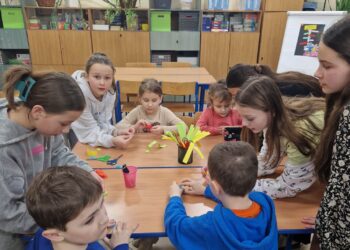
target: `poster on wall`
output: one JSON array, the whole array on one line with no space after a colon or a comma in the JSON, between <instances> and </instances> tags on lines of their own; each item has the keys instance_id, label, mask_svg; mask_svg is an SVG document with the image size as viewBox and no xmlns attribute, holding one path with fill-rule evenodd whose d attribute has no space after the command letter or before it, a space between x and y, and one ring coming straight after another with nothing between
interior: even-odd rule
<instances>
[{"instance_id":1,"label":"poster on wall","mask_svg":"<svg viewBox=\"0 0 350 250\"><path fill-rule=\"evenodd\" d=\"M278 64L277 73L280 73L288 71L296 71L313 76L319 64L318 57L318 48L322 36L330 26L338 20L347 15L347 11L289 11L287 21L285 28L285 32L284 36ZM275 50L277 48L271 48L271 50Z\"/></svg>"},{"instance_id":2,"label":"poster on wall","mask_svg":"<svg viewBox=\"0 0 350 250\"><path fill-rule=\"evenodd\" d=\"M296 46L295 53L296 56L300 56L317 57L318 55L319 44L321 39L321 37L325 27L325 24L301 24L299 32L299 34Z\"/></svg>"}]
</instances>

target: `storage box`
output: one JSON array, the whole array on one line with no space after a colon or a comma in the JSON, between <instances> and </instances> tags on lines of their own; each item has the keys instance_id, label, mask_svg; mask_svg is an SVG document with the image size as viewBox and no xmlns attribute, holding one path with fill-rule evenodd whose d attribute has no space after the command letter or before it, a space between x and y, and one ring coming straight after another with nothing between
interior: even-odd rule
<instances>
[{"instance_id":1,"label":"storage box","mask_svg":"<svg viewBox=\"0 0 350 250\"><path fill-rule=\"evenodd\" d=\"M192 66L198 66L198 57L177 57L177 62L186 62L192 64Z\"/></svg>"},{"instance_id":2,"label":"storage box","mask_svg":"<svg viewBox=\"0 0 350 250\"><path fill-rule=\"evenodd\" d=\"M154 63L155 63L160 66L162 62L171 62L171 54L161 54L153 53L151 57L151 62Z\"/></svg>"},{"instance_id":3,"label":"storage box","mask_svg":"<svg viewBox=\"0 0 350 250\"><path fill-rule=\"evenodd\" d=\"M109 25L103 24L93 24L92 27L93 30L108 31L109 29Z\"/></svg>"},{"instance_id":4,"label":"storage box","mask_svg":"<svg viewBox=\"0 0 350 250\"><path fill-rule=\"evenodd\" d=\"M21 8L0 8L1 12L1 16L3 24L4 29L24 29L24 25L23 16Z\"/></svg>"},{"instance_id":5,"label":"storage box","mask_svg":"<svg viewBox=\"0 0 350 250\"><path fill-rule=\"evenodd\" d=\"M197 12L179 12L179 31L198 31L199 21L199 13Z\"/></svg>"},{"instance_id":6,"label":"storage box","mask_svg":"<svg viewBox=\"0 0 350 250\"><path fill-rule=\"evenodd\" d=\"M171 0L154 0L154 8L157 9L171 9Z\"/></svg>"},{"instance_id":7,"label":"storage box","mask_svg":"<svg viewBox=\"0 0 350 250\"><path fill-rule=\"evenodd\" d=\"M170 32L171 30L171 12L169 11L152 11L151 14L151 31L157 31L166 32Z\"/></svg>"}]
</instances>

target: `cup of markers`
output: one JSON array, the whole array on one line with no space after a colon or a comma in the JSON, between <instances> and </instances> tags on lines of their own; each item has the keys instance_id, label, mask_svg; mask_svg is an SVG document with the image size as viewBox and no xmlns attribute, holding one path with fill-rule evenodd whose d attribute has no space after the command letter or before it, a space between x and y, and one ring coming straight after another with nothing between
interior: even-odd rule
<instances>
[{"instance_id":1,"label":"cup of markers","mask_svg":"<svg viewBox=\"0 0 350 250\"><path fill-rule=\"evenodd\" d=\"M125 163L122 167L122 170L124 179L125 187L128 188L134 188L136 185L137 167L133 166L126 166L126 164Z\"/></svg>"}]
</instances>

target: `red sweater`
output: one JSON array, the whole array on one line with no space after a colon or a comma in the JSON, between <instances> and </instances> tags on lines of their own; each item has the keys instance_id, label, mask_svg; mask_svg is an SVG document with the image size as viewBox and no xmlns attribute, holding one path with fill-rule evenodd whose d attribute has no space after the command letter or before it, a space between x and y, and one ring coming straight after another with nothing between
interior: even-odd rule
<instances>
[{"instance_id":1,"label":"red sweater","mask_svg":"<svg viewBox=\"0 0 350 250\"><path fill-rule=\"evenodd\" d=\"M241 126L242 122L241 118L239 114L236 110L232 109L230 111L226 117L222 117L218 115L218 114L214 112L213 108L207 108L201 115L199 119L195 125L199 126L202 131L207 131L211 133L211 135L216 135L221 134L221 130L220 127L227 126L227 127L232 126Z\"/></svg>"}]
</instances>

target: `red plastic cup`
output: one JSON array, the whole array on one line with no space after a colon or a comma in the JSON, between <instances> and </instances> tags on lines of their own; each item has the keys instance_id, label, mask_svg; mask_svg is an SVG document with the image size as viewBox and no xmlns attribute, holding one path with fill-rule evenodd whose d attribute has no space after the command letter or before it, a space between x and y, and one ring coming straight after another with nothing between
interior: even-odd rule
<instances>
[{"instance_id":1,"label":"red plastic cup","mask_svg":"<svg viewBox=\"0 0 350 250\"><path fill-rule=\"evenodd\" d=\"M136 181L137 167L133 166L127 166L129 173L124 173L123 171L124 180L126 189L127 188L134 188L136 185Z\"/></svg>"}]
</instances>

